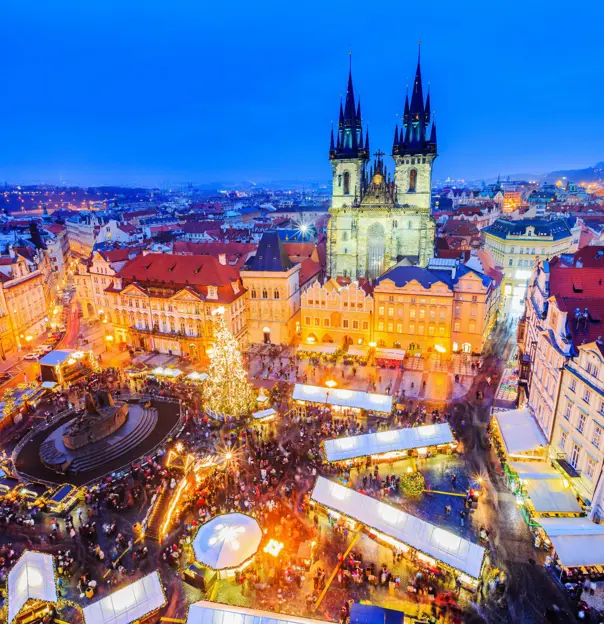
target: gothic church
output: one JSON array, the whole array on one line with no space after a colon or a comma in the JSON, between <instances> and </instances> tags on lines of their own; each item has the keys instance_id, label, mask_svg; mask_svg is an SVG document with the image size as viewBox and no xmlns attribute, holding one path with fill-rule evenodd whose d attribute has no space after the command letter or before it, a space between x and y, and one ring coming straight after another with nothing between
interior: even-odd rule
<instances>
[{"instance_id":1,"label":"gothic church","mask_svg":"<svg viewBox=\"0 0 604 624\"><path fill-rule=\"evenodd\" d=\"M437 154L436 124L431 121L430 93L424 101L420 62L419 58L410 102L407 94L405 103L402 128L395 127L392 155L395 165L393 179L386 169L382 151L377 152L373 163L369 168L370 152L369 132L363 130L360 101L355 102L352 75L350 70L344 107L340 104L339 119L336 138L332 128L329 155L333 172L332 203L328 228L328 272L331 277L345 276L354 279L362 277L374 279L400 261L425 266L433 254L435 225L430 211L432 166Z\"/></svg>"}]
</instances>

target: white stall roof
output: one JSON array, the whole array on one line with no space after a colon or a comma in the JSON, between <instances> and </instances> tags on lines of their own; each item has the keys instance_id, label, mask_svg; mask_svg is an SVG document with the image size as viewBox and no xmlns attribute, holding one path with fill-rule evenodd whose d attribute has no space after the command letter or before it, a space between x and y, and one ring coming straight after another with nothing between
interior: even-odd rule
<instances>
[{"instance_id":1,"label":"white stall roof","mask_svg":"<svg viewBox=\"0 0 604 624\"><path fill-rule=\"evenodd\" d=\"M239 567L256 554L262 538L262 532L256 520L249 516L239 513L230 513L215 517L200 527L193 541L193 548L196 560L202 564L217 570Z\"/></svg>"},{"instance_id":2,"label":"white stall roof","mask_svg":"<svg viewBox=\"0 0 604 624\"><path fill-rule=\"evenodd\" d=\"M190 605L186 624L329 624L323 620L311 619L289 615L284 615L276 613L220 604L206 601L201 601Z\"/></svg>"},{"instance_id":3,"label":"white stall roof","mask_svg":"<svg viewBox=\"0 0 604 624\"><path fill-rule=\"evenodd\" d=\"M527 409L519 409L500 412L496 412L494 416L498 423L499 428L508 454L511 453L521 453L531 451L541 447L547 446L547 441L531 414Z\"/></svg>"},{"instance_id":4,"label":"white stall roof","mask_svg":"<svg viewBox=\"0 0 604 624\"><path fill-rule=\"evenodd\" d=\"M53 366L60 365L67 361L76 351L72 349L65 350L53 350L39 359L39 364L44 365Z\"/></svg>"},{"instance_id":5,"label":"white stall roof","mask_svg":"<svg viewBox=\"0 0 604 624\"><path fill-rule=\"evenodd\" d=\"M318 503L354 519L403 543L474 578L479 578L481 571L485 552L484 548L460 537L447 530L443 529L396 508L331 481L323 477L318 477L311 498Z\"/></svg>"},{"instance_id":6,"label":"white stall roof","mask_svg":"<svg viewBox=\"0 0 604 624\"><path fill-rule=\"evenodd\" d=\"M258 419L258 420L270 417L276 415L276 410L272 408L267 408L269 409L266 409L254 412L253 415L254 419Z\"/></svg>"},{"instance_id":7,"label":"white stall roof","mask_svg":"<svg viewBox=\"0 0 604 624\"><path fill-rule=\"evenodd\" d=\"M327 344L309 344L307 345L300 345L297 350L297 352L302 353L314 353L333 354L337 351L338 347L337 345Z\"/></svg>"},{"instance_id":8,"label":"white stall roof","mask_svg":"<svg viewBox=\"0 0 604 624\"><path fill-rule=\"evenodd\" d=\"M558 477L545 479L528 479L525 484L529 496L532 504L537 512L542 513L577 513L582 511L581 507L577 501L572 489L564 486L564 481L559 475Z\"/></svg>"},{"instance_id":9,"label":"white stall roof","mask_svg":"<svg viewBox=\"0 0 604 624\"><path fill-rule=\"evenodd\" d=\"M326 440L324 444L328 462L339 461L371 455L408 450L418 448L450 443L454 441L453 435L449 423L444 423L386 431L355 436Z\"/></svg>"},{"instance_id":10,"label":"white stall roof","mask_svg":"<svg viewBox=\"0 0 604 624\"><path fill-rule=\"evenodd\" d=\"M330 389L318 386L296 384L294 388L293 399L303 401L326 404L344 407L357 408L370 411L385 412L391 412L392 408L392 397L387 395L342 389Z\"/></svg>"},{"instance_id":11,"label":"white stall roof","mask_svg":"<svg viewBox=\"0 0 604 624\"><path fill-rule=\"evenodd\" d=\"M368 349L367 347L357 346L349 346L347 353L347 354L351 356L362 357L366 357L368 354Z\"/></svg>"},{"instance_id":12,"label":"white stall roof","mask_svg":"<svg viewBox=\"0 0 604 624\"><path fill-rule=\"evenodd\" d=\"M26 603L31 599L54 603L57 603L57 593L55 583L53 559L52 555L31 551L25 551L8 575L8 623L12 622Z\"/></svg>"},{"instance_id":13,"label":"white stall roof","mask_svg":"<svg viewBox=\"0 0 604 624\"><path fill-rule=\"evenodd\" d=\"M604 565L604 535L567 535L563 536L557 536L549 537L563 566L570 567Z\"/></svg>"},{"instance_id":14,"label":"white stall roof","mask_svg":"<svg viewBox=\"0 0 604 624\"><path fill-rule=\"evenodd\" d=\"M399 349L393 349L377 348L375 352L375 358L377 359L400 360L400 361L404 360L405 356L405 350Z\"/></svg>"},{"instance_id":15,"label":"white stall roof","mask_svg":"<svg viewBox=\"0 0 604 624\"><path fill-rule=\"evenodd\" d=\"M156 571L114 592L102 599L88 606L83 609L84 619L87 624L129 624L160 608L167 603L161 584L159 573Z\"/></svg>"},{"instance_id":16,"label":"white stall roof","mask_svg":"<svg viewBox=\"0 0 604 624\"><path fill-rule=\"evenodd\" d=\"M203 373L195 372L195 371L190 373L185 377L188 379L194 381L205 381L209 377L207 373Z\"/></svg>"},{"instance_id":17,"label":"white stall roof","mask_svg":"<svg viewBox=\"0 0 604 624\"><path fill-rule=\"evenodd\" d=\"M597 524L584 517L580 518L540 518L539 523L549 537L574 535L572 536L589 535L604 535L604 524Z\"/></svg>"},{"instance_id":18,"label":"white stall roof","mask_svg":"<svg viewBox=\"0 0 604 624\"><path fill-rule=\"evenodd\" d=\"M530 461L520 462L508 462L508 466L514 470L521 479L551 479L560 476L560 473L547 462L543 461Z\"/></svg>"}]
</instances>

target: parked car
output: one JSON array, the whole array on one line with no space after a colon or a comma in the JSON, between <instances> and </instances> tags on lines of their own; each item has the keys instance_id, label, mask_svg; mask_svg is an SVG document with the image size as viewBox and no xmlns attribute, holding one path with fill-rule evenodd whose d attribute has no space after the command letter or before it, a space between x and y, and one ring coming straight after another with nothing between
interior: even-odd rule
<instances>
[{"instance_id":1,"label":"parked car","mask_svg":"<svg viewBox=\"0 0 604 624\"><path fill-rule=\"evenodd\" d=\"M33 352L24 356L24 360L29 361L36 361L40 358L40 354L35 352Z\"/></svg>"},{"instance_id":2,"label":"parked car","mask_svg":"<svg viewBox=\"0 0 604 624\"><path fill-rule=\"evenodd\" d=\"M4 382L9 380L10 378L11 380L11 376L9 373L5 372L0 372L0 382Z\"/></svg>"}]
</instances>

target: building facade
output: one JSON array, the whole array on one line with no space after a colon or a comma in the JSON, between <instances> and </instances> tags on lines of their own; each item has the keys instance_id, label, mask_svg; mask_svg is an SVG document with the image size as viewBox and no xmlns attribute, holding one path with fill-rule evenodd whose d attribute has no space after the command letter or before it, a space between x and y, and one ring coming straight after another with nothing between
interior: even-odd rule
<instances>
[{"instance_id":1,"label":"building facade","mask_svg":"<svg viewBox=\"0 0 604 624\"><path fill-rule=\"evenodd\" d=\"M319 281L315 281L301 296L301 342L306 345L319 344L335 344L343 347L347 345L368 345L371 341L372 330L371 325L373 310L373 298L355 282L342 286L335 279L331 279L322 286Z\"/></svg>"},{"instance_id":2,"label":"building facade","mask_svg":"<svg viewBox=\"0 0 604 624\"><path fill-rule=\"evenodd\" d=\"M300 300L300 264L291 261L278 234L271 232L263 235L255 255L249 259L241 272L241 277L248 294L247 311L248 341L253 344L275 344L288 345L295 341L299 328Z\"/></svg>"},{"instance_id":3,"label":"building facade","mask_svg":"<svg viewBox=\"0 0 604 624\"><path fill-rule=\"evenodd\" d=\"M521 299L525 297L527 284L536 260L547 260L561 254L575 252L579 243L580 229L575 222L564 219L547 220L537 219L510 221L499 218L494 224L482 230L484 244L492 254L498 266L502 267L504 274L502 284L502 296L513 296Z\"/></svg>"},{"instance_id":4,"label":"building facade","mask_svg":"<svg viewBox=\"0 0 604 624\"><path fill-rule=\"evenodd\" d=\"M108 331L113 341L150 351L189 357L193 360L203 359L213 344L214 328L214 316L218 308L222 308L228 328L241 345L245 345L247 334L245 297L246 293L236 268L221 264L214 256L183 256L150 253L140 255L131 260L113 276L111 285L105 289L110 304L107 309Z\"/></svg>"},{"instance_id":5,"label":"building facade","mask_svg":"<svg viewBox=\"0 0 604 624\"><path fill-rule=\"evenodd\" d=\"M349 74L345 105L341 106L336 138L332 129L329 156L332 167L332 203L328 228L328 257L327 272L331 277L376 278L402 258L407 257L415 264L426 265L429 258L433 256L435 223L430 214L432 165L437 153L436 128L431 121L430 97L424 100L420 65L418 61L411 102L406 98L402 127L395 130L392 154L395 164L394 179L386 171L382 152L377 151L375 164L369 169L370 150L369 133L363 129L360 101L356 103L351 73Z\"/></svg>"}]
</instances>

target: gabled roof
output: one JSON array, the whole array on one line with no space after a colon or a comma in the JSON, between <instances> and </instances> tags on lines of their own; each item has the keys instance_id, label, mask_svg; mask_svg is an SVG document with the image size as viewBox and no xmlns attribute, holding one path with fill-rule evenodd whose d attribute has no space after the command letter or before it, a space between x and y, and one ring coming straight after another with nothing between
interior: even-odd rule
<instances>
[{"instance_id":1,"label":"gabled roof","mask_svg":"<svg viewBox=\"0 0 604 624\"><path fill-rule=\"evenodd\" d=\"M425 268L408 266L399 266L395 267L378 278L376 282L378 285L385 280L392 280L397 287L403 287L412 281L416 281L424 288L429 289L434 284L440 282L450 288L452 285L451 274L443 271L431 271Z\"/></svg>"},{"instance_id":2,"label":"gabled roof","mask_svg":"<svg viewBox=\"0 0 604 624\"><path fill-rule=\"evenodd\" d=\"M245 268L250 271L271 272L287 272L294 266L286 252L284 245L280 238L276 232L266 232L262 236L255 255L247 261Z\"/></svg>"}]
</instances>

